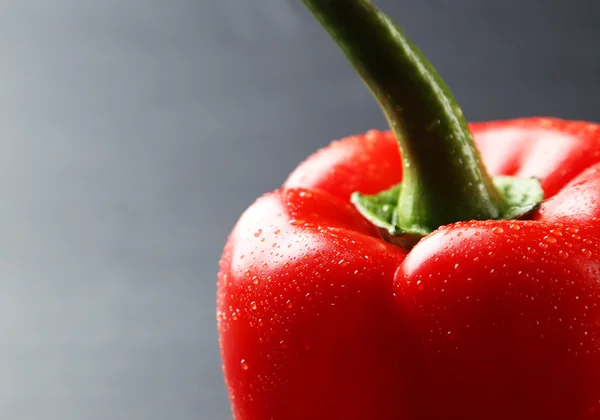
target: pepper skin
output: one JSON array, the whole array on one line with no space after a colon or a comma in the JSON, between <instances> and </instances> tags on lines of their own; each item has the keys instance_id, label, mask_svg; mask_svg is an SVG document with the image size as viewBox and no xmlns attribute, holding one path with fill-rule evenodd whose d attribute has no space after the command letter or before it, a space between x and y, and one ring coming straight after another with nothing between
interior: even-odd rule
<instances>
[{"instance_id":1,"label":"pepper skin","mask_svg":"<svg viewBox=\"0 0 600 420\"><path fill-rule=\"evenodd\" d=\"M337 141L315 153L293 171L282 188L261 197L245 211L227 240L218 275L217 316L224 373L234 416L236 420L412 420L445 419L529 420L534 419L579 420L600 418L600 125L540 117L468 125L489 174L539 178L545 195L542 205L525 220L483 220L457 221L439 227L408 250L383 240L380 230L364 218L349 201L355 191L374 194L402 181L402 161L394 133L374 131Z\"/></svg>"}]
</instances>

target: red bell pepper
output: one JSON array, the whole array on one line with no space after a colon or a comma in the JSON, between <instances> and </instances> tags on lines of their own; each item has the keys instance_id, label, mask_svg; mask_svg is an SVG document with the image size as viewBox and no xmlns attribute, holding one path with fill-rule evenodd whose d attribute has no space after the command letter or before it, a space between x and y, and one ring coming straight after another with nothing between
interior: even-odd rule
<instances>
[{"instance_id":1,"label":"red bell pepper","mask_svg":"<svg viewBox=\"0 0 600 420\"><path fill-rule=\"evenodd\" d=\"M365 0L303 0L343 49L381 105L393 132L374 131L340 140L312 155L292 173L282 188L261 197L243 214L229 238L220 263L217 316L225 378L236 420L300 420L543 419L576 420L600 417L600 125L541 117L467 125L447 86L397 26Z\"/></svg>"}]
</instances>

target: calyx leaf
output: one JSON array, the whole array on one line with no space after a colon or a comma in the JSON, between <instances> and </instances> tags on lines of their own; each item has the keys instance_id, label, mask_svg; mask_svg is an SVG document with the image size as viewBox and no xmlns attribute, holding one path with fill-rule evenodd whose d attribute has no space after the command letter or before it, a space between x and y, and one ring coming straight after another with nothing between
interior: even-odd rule
<instances>
[{"instance_id":1,"label":"calyx leaf","mask_svg":"<svg viewBox=\"0 0 600 420\"><path fill-rule=\"evenodd\" d=\"M356 192L352 195L351 200L354 205L363 216L381 230L384 237L401 239L403 237L409 237L411 243L431 233L412 227L401 226L398 222L398 201L401 193L402 182L388 189L373 195L367 195ZM545 196L538 178L521 178L505 176L495 176L492 181L504 197L506 205L502 210L499 219L518 219L526 217L539 207Z\"/></svg>"}]
</instances>

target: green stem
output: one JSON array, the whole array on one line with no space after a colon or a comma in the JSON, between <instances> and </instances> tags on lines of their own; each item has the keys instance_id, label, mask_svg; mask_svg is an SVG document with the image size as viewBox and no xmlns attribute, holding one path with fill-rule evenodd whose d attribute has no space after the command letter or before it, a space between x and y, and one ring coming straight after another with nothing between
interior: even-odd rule
<instances>
[{"instance_id":1,"label":"green stem","mask_svg":"<svg viewBox=\"0 0 600 420\"><path fill-rule=\"evenodd\" d=\"M302 0L339 45L380 104L399 143L403 158L403 180L398 199L396 221L406 231L424 236L440 226L458 221L493 219L500 218L507 204L503 196L484 167L462 113L449 89L432 66L389 18L380 12L367 0Z\"/></svg>"}]
</instances>

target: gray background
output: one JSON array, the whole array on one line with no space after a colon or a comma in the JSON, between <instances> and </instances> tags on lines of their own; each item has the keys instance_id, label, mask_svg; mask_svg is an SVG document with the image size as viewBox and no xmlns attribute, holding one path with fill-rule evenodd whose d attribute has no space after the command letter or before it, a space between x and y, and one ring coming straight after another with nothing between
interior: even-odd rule
<instances>
[{"instance_id":1,"label":"gray background","mask_svg":"<svg viewBox=\"0 0 600 420\"><path fill-rule=\"evenodd\" d=\"M4 0L0 17L0 134L0 418L20 420L101 420L230 419L220 368L214 314L216 265L226 236L240 213L259 195L278 186L300 160L332 139L386 125L372 99L329 39L302 8L299 0ZM391 13L435 64L457 95L469 120L483 120L540 114L600 121L598 76L600 72L600 3L596 1L381 0L376 3Z\"/></svg>"}]
</instances>

